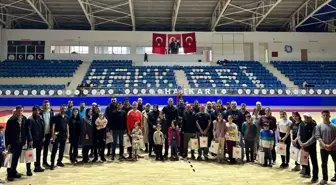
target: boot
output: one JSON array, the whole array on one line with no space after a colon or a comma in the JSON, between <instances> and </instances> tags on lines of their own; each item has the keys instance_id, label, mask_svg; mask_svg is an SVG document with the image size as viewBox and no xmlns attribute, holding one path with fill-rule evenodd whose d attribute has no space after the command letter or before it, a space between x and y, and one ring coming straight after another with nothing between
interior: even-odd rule
<instances>
[{"instance_id":1,"label":"boot","mask_svg":"<svg viewBox=\"0 0 336 185\"><path fill-rule=\"evenodd\" d=\"M301 169L300 165L296 165L293 169L290 170L296 172L301 170Z\"/></svg>"}]
</instances>

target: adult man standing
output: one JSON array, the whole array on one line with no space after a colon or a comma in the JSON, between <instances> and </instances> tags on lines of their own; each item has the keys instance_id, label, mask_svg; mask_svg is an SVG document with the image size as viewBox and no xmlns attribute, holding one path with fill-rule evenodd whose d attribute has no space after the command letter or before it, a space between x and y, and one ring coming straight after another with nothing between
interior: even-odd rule
<instances>
[{"instance_id":1,"label":"adult man standing","mask_svg":"<svg viewBox=\"0 0 336 185\"><path fill-rule=\"evenodd\" d=\"M79 115L81 119L85 117L85 113L86 111L85 106L85 102L81 102L79 108L80 106L79 111ZM69 116L69 117L73 117L71 116L73 115Z\"/></svg>"},{"instance_id":2,"label":"adult man standing","mask_svg":"<svg viewBox=\"0 0 336 185\"><path fill-rule=\"evenodd\" d=\"M50 166L47 162L48 153L49 149L49 146L51 138L51 118L54 117L54 112L50 107L50 103L47 99L43 102L43 106L41 112L40 110L40 114L44 122L44 134L43 151L43 166L46 168L50 168Z\"/></svg>"},{"instance_id":3,"label":"adult man standing","mask_svg":"<svg viewBox=\"0 0 336 185\"><path fill-rule=\"evenodd\" d=\"M276 161L276 156L275 145L276 147L275 140L275 134L277 127L277 121L275 117L273 116L272 115L271 109L268 106L265 110L265 115L260 118L260 124L261 128L265 123L269 123L269 129L273 135L274 139L274 144L271 152L272 152L273 163L277 162Z\"/></svg>"},{"instance_id":4,"label":"adult man standing","mask_svg":"<svg viewBox=\"0 0 336 185\"><path fill-rule=\"evenodd\" d=\"M205 106L203 105L201 105L200 110L200 112L196 114L196 125L198 129L198 131L197 135L200 137L202 136L209 137L209 131L211 124L211 118L209 114L205 112ZM198 151L198 155L197 160L202 160L202 152L203 150L203 155L206 161L207 159L208 161L208 156L209 148L207 147L203 148L199 148Z\"/></svg>"},{"instance_id":5,"label":"adult man standing","mask_svg":"<svg viewBox=\"0 0 336 185\"><path fill-rule=\"evenodd\" d=\"M142 115L143 129L142 128L143 134L143 138L145 146L145 151L147 154L148 150L148 133L149 135L148 129L149 131L148 126L148 117L150 110L151 106L148 102L145 106L145 110L142 111ZM139 109L139 106L138 107Z\"/></svg>"},{"instance_id":6,"label":"adult man standing","mask_svg":"<svg viewBox=\"0 0 336 185\"><path fill-rule=\"evenodd\" d=\"M60 113L53 117L52 120L52 129L51 134L52 132L53 145L51 157L51 165L50 170L54 170L55 168L55 158L58 148L58 144L59 146L59 154L57 162L57 166L62 167L64 167L64 164L62 162L64 153L65 145L68 138L69 140L69 118L66 114L66 105L61 105L60 109Z\"/></svg>"},{"instance_id":7,"label":"adult man standing","mask_svg":"<svg viewBox=\"0 0 336 185\"><path fill-rule=\"evenodd\" d=\"M112 96L110 104L106 107L105 112L105 116L108 121L109 126L113 121L114 121L112 116L114 111L117 109L117 100L114 96L113 98ZM108 143L110 144L107 144L107 156L111 155L111 151L112 143ZM107 128L109 129L109 127ZM109 131L111 130L107 130Z\"/></svg>"},{"instance_id":8,"label":"adult man standing","mask_svg":"<svg viewBox=\"0 0 336 185\"><path fill-rule=\"evenodd\" d=\"M196 115L200 110L199 104L198 100L195 100L193 106L193 110Z\"/></svg>"},{"instance_id":9,"label":"adult man standing","mask_svg":"<svg viewBox=\"0 0 336 185\"><path fill-rule=\"evenodd\" d=\"M167 129L169 128L173 120L178 121L178 113L177 109L173 104L173 100L174 99L170 98L168 100L168 105L163 108L162 111L164 114L167 121ZM168 157L168 152L169 146L167 145L165 145L165 149L164 158L167 159ZM164 129L163 132L165 133ZM165 131L168 132L168 130Z\"/></svg>"},{"instance_id":10,"label":"adult man standing","mask_svg":"<svg viewBox=\"0 0 336 185\"><path fill-rule=\"evenodd\" d=\"M141 113L144 109L143 102L142 98L138 98L137 102L138 104L138 108L137 108Z\"/></svg>"},{"instance_id":11,"label":"adult man standing","mask_svg":"<svg viewBox=\"0 0 336 185\"><path fill-rule=\"evenodd\" d=\"M184 156L182 157L187 158L188 156L188 144L190 139L196 137L196 118L195 113L194 113L190 104L187 104L186 109L185 113L184 111L182 126L182 130L184 137L184 145L183 143L184 149ZM195 159L194 150L191 150L191 158L194 159Z\"/></svg>"},{"instance_id":12,"label":"adult man standing","mask_svg":"<svg viewBox=\"0 0 336 185\"><path fill-rule=\"evenodd\" d=\"M33 148L37 149L36 150L36 161L34 164L35 167L34 172L44 172L44 169L42 169L41 164L41 153L43 145L44 135L45 129L45 125L43 120L39 114L39 108L38 106L34 106L32 109L32 116L31 116L27 119L27 123L29 126L31 135L33 142ZM31 163L27 163L26 165L27 169L27 176L32 176L31 167Z\"/></svg>"},{"instance_id":13,"label":"adult man standing","mask_svg":"<svg viewBox=\"0 0 336 185\"><path fill-rule=\"evenodd\" d=\"M330 113L327 109L322 112L323 123L317 125L316 130L316 139L319 141L321 150L320 151L321 155L322 167L323 180L319 184L323 185L327 184L328 178L328 159L329 155L331 155L335 168L335 172L334 176L331 180L332 182L336 182L336 130L336 126L330 123Z\"/></svg>"},{"instance_id":14,"label":"adult man standing","mask_svg":"<svg viewBox=\"0 0 336 185\"><path fill-rule=\"evenodd\" d=\"M123 109L127 114L132 108L130 104L130 102L128 98L126 98L124 100L124 104Z\"/></svg>"},{"instance_id":15,"label":"adult man standing","mask_svg":"<svg viewBox=\"0 0 336 185\"><path fill-rule=\"evenodd\" d=\"M11 168L7 168L7 180L10 181L14 181L14 178L21 178L21 176L16 170L19 158L21 154L22 148L26 143L28 140L28 145L32 146L32 140L29 127L27 123L27 119L23 114L23 107L21 106L17 106L15 110L15 114L11 116L9 120L7 121L5 135L5 141L6 147L12 154Z\"/></svg>"},{"instance_id":16,"label":"adult man standing","mask_svg":"<svg viewBox=\"0 0 336 185\"><path fill-rule=\"evenodd\" d=\"M313 183L317 183L318 179L318 170L319 172L317 158L316 144L316 140L315 136L316 132L316 124L309 113L304 113L304 122L303 122L299 125L299 129L297 135L297 140L301 148L302 149L308 152L309 152L310 159L312 163L313 167L313 177L311 181ZM308 162L308 166L304 166L305 170L303 170L305 174L302 174L302 177L306 178L310 178L310 166Z\"/></svg>"},{"instance_id":17,"label":"adult man standing","mask_svg":"<svg viewBox=\"0 0 336 185\"><path fill-rule=\"evenodd\" d=\"M73 102L74 101L70 100L69 99L68 104L66 111L66 115L69 117L71 117L73 113Z\"/></svg>"},{"instance_id":18,"label":"adult man standing","mask_svg":"<svg viewBox=\"0 0 336 185\"><path fill-rule=\"evenodd\" d=\"M127 132L129 136L130 141L132 142L132 138L130 137L131 131L135 128L135 124L138 123L139 123L141 129L143 127L142 120L142 115L140 111L138 109L137 111L138 104L137 102L133 102L132 105L132 110L129 111L127 115ZM129 156L128 158L131 159L132 157L132 147L130 147L128 148Z\"/></svg>"},{"instance_id":19,"label":"adult man standing","mask_svg":"<svg viewBox=\"0 0 336 185\"><path fill-rule=\"evenodd\" d=\"M113 138L112 149L112 155L111 160L113 161L115 158L116 142L118 138L119 141L119 160L122 160L126 158L123 156L124 152L124 148L123 143L124 145L123 138L125 137L123 137L126 132L127 126L127 116L126 112L122 110L122 106L123 106L121 102L120 101L117 105L117 109L114 111L113 112L110 119L114 121L108 122L108 126L111 134L112 134Z\"/></svg>"}]
</instances>

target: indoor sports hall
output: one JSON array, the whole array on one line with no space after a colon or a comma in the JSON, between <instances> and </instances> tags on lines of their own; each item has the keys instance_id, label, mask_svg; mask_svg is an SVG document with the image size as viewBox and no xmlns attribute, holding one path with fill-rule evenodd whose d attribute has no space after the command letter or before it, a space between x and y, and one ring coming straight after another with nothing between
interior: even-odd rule
<instances>
[{"instance_id":1,"label":"indoor sports hall","mask_svg":"<svg viewBox=\"0 0 336 185\"><path fill-rule=\"evenodd\" d=\"M336 27L335 20L336 0L0 0L0 150L1 155L0 184L25 185L54 185L58 184L77 185L190 185L212 184L216 185L311 184L336 184ZM265 132L272 134L271 148L263 147L263 141L259 136ZM299 144L295 139L299 128L300 139L310 136L311 140ZM252 140L251 160L244 154ZM306 131L307 120L314 120L312 130ZM219 122L223 123L221 136L216 136ZM230 135L228 130L233 128L230 118L235 126L234 136ZM231 137L235 138L233 146L229 145ZM204 152L203 157L199 156L197 149ZM78 118L74 115L75 109L79 111ZM115 160L111 147L116 149ZM268 149L273 156L267 159ZM57 158L64 153L63 161ZM316 154L317 168L313 161ZM192 117L188 117L190 105ZM102 126L96 123L105 120ZM283 131L283 121L287 130ZM158 112L154 107L158 104Z\"/></svg>"}]
</instances>

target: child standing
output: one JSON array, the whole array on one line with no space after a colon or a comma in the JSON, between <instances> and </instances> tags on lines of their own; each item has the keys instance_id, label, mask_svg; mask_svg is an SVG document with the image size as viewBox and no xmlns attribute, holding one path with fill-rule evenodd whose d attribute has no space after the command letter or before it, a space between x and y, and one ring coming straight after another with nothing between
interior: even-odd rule
<instances>
[{"instance_id":1,"label":"child standing","mask_svg":"<svg viewBox=\"0 0 336 185\"><path fill-rule=\"evenodd\" d=\"M103 112L99 112L98 114L98 118L95 120L96 130L96 136L100 136L97 138L96 139L97 145L95 151L95 158L93 159L93 163L96 159L97 161L98 156L97 153L99 153L100 158L104 163L106 160L104 156L105 147L106 143L106 127L108 122L106 118L105 117ZM94 121L94 118L93 119Z\"/></svg>"},{"instance_id":2,"label":"child standing","mask_svg":"<svg viewBox=\"0 0 336 185\"><path fill-rule=\"evenodd\" d=\"M219 143L218 151L217 156L218 162L224 162L225 154L225 136L227 131L227 127L226 122L223 118L223 116L220 112L220 114L218 114L217 119L213 121L213 132L215 141Z\"/></svg>"},{"instance_id":3,"label":"child standing","mask_svg":"<svg viewBox=\"0 0 336 185\"><path fill-rule=\"evenodd\" d=\"M254 149L255 139L257 135L257 127L253 122L252 118L250 114L247 114L246 117L246 122L243 123L241 132L243 136L243 138L245 142L246 161L247 162L254 162Z\"/></svg>"},{"instance_id":4,"label":"child standing","mask_svg":"<svg viewBox=\"0 0 336 185\"><path fill-rule=\"evenodd\" d=\"M155 146L156 159L157 161L159 160L163 160L161 161L165 160L163 158L162 152L164 141L165 143L164 135L161 131L161 125L159 124L156 125L156 130L153 135L153 138Z\"/></svg>"},{"instance_id":5,"label":"child standing","mask_svg":"<svg viewBox=\"0 0 336 185\"><path fill-rule=\"evenodd\" d=\"M180 148L180 132L178 128L176 128L176 122L174 119L171 124L171 127L169 127L168 134L168 142L171 149L171 160L178 160L177 149L179 146Z\"/></svg>"},{"instance_id":6,"label":"child standing","mask_svg":"<svg viewBox=\"0 0 336 185\"><path fill-rule=\"evenodd\" d=\"M139 122L137 122L136 124L135 122L135 127L132 131L131 136L133 140L132 143L132 156L133 160L137 161L139 156L141 141L140 139L144 138L143 137L142 131L139 126Z\"/></svg>"},{"instance_id":7,"label":"child standing","mask_svg":"<svg viewBox=\"0 0 336 185\"><path fill-rule=\"evenodd\" d=\"M0 169L2 165L4 161L3 162L4 158L5 150L6 149L4 141L4 127L2 126L0 126L0 154L1 152L0 161ZM4 181L1 179L0 178L0 183L4 183L7 181Z\"/></svg>"},{"instance_id":8,"label":"child standing","mask_svg":"<svg viewBox=\"0 0 336 185\"><path fill-rule=\"evenodd\" d=\"M266 166L272 167L272 153L271 151L273 147L274 143L274 138L273 133L270 129L269 131L269 123L264 123L263 126L263 130L261 130L260 137L260 146L262 149L264 153L264 167L268 167Z\"/></svg>"},{"instance_id":9,"label":"child standing","mask_svg":"<svg viewBox=\"0 0 336 185\"><path fill-rule=\"evenodd\" d=\"M232 157L233 155L233 148L234 146L238 146L239 142L238 144L239 139L238 134L238 128L236 124L234 122L233 124L233 119L231 115L229 115L228 118L228 122L226 123L227 127L226 139L227 149L228 150L230 163L233 164L238 163L235 161L237 160Z\"/></svg>"}]
</instances>

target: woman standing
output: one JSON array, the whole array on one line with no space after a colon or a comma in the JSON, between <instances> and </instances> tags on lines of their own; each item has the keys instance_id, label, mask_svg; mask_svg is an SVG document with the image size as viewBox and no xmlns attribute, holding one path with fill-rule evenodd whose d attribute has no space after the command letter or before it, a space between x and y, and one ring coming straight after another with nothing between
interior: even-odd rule
<instances>
[{"instance_id":1,"label":"woman standing","mask_svg":"<svg viewBox=\"0 0 336 185\"><path fill-rule=\"evenodd\" d=\"M70 159L71 163L75 163L79 161L77 161L78 153L78 145L80 137L81 131L80 133L81 125L81 119L79 113L79 109L74 107L72 117L70 118L69 125L69 132L70 136L69 141L71 145L70 146Z\"/></svg>"},{"instance_id":2,"label":"woman standing","mask_svg":"<svg viewBox=\"0 0 336 185\"><path fill-rule=\"evenodd\" d=\"M293 124L292 123L287 117L287 113L285 111L281 111L280 114L281 118L278 122L277 125L277 129L279 138L279 142L282 143L286 144L286 156L281 155L282 163L280 166L280 168L288 168L289 164L290 156L290 147L291 143L290 132L291 128L289 127Z\"/></svg>"},{"instance_id":3,"label":"woman standing","mask_svg":"<svg viewBox=\"0 0 336 185\"><path fill-rule=\"evenodd\" d=\"M153 157L152 152L153 149L155 145L154 144L153 135L156 130L157 119L158 119L159 114L158 105L154 105L153 108L153 109L148 115L148 136L149 148L148 153L149 151L149 157Z\"/></svg>"},{"instance_id":4,"label":"woman standing","mask_svg":"<svg viewBox=\"0 0 336 185\"><path fill-rule=\"evenodd\" d=\"M218 152L217 158L220 163L224 162L225 154L225 137L227 130L226 122L223 118L222 114L218 114L217 119L213 121L213 128L214 140L219 143Z\"/></svg>"},{"instance_id":5,"label":"woman standing","mask_svg":"<svg viewBox=\"0 0 336 185\"><path fill-rule=\"evenodd\" d=\"M168 152L169 148L168 141L168 124L163 112L161 111L160 110L158 119L156 123L161 125L161 130L164 135L165 142L164 146L165 144L164 160L168 159Z\"/></svg>"},{"instance_id":6,"label":"woman standing","mask_svg":"<svg viewBox=\"0 0 336 185\"><path fill-rule=\"evenodd\" d=\"M92 120L92 110L91 108L87 108L86 111L85 118L82 119L81 128L81 135L83 147L82 149L83 161L85 163L89 162L89 156L88 154L93 142L93 125L94 127Z\"/></svg>"},{"instance_id":7,"label":"woman standing","mask_svg":"<svg viewBox=\"0 0 336 185\"><path fill-rule=\"evenodd\" d=\"M149 127L148 120L148 119L150 111L150 106L151 106L148 102L145 106L145 110L142 111L142 120L143 126L142 130L143 134L143 139L145 146L145 151L147 154L148 150L148 141L149 143L148 138L149 133L148 130L149 132L148 125Z\"/></svg>"},{"instance_id":8,"label":"woman standing","mask_svg":"<svg viewBox=\"0 0 336 185\"><path fill-rule=\"evenodd\" d=\"M254 156L254 161L256 158L259 147L260 133L261 129L260 124L260 119L261 117L259 109L254 109L252 117L253 121L253 122L257 127L257 134L255 139Z\"/></svg>"},{"instance_id":9,"label":"woman standing","mask_svg":"<svg viewBox=\"0 0 336 185\"><path fill-rule=\"evenodd\" d=\"M302 123L302 119L299 113L294 111L292 116L294 121L292 125L291 126L291 134L292 142L293 146L299 149L300 149L300 146L297 140L297 136L300 125ZM300 165L296 160L295 162L295 167L291 170L294 171L299 171L301 170ZM303 175L303 172L302 173Z\"/></svg>"}]
</instances>

